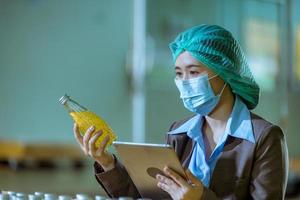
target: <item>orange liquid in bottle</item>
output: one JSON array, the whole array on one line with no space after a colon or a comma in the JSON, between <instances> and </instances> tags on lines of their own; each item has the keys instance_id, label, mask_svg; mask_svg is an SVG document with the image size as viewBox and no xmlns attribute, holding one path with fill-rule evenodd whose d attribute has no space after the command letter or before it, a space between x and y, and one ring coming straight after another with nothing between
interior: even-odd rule
<instances>
[{"instance_id":1,"label":"orange liquid in bottle","mask_svg":"<svg viewBox=\"0 0 300 200\"><path fill-rule=\"evenodd\" d=\"M94 113L90 111L82 111L78 112L70 112L70 114L77 125L82 135L84 135L88 128L89 128L94 125L95 129L94 133L100 130L102 130L102 134L98 139L95 144L96 147L99 147L102 142L107 135L109 136L109 140L106 146L107 147L111 145L114 140L116 140L116 136L112 130L105 121L98 116Z\"/></svg>"}]
</instances>

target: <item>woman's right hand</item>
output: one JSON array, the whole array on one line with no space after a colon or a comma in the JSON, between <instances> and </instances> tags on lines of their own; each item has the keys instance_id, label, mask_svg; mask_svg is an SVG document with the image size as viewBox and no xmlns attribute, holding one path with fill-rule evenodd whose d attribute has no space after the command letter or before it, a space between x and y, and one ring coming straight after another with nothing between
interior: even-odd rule
<instances>
[{"instance_id":1,"label":"woman's right hand","mask_svg":"<svg viewBox=\"0 0 300 200\"><path fill-rule=\"evenodd\" d=\"M104 170L104 171L108 171L114 168L115 167L115 163L114 156L105 150L105 148L109 140L109 136L106 136L98 148L96 148L95 144L98 138L102 135L102 130L98 131L94 134L93 135L95 127L90 127L83 136L80 133L78 127L76 123L74 123L74 125L73 129L74 135L81 148L85 154L91 157L97 162L99 163Z\"/></svg>"}]
</instances>

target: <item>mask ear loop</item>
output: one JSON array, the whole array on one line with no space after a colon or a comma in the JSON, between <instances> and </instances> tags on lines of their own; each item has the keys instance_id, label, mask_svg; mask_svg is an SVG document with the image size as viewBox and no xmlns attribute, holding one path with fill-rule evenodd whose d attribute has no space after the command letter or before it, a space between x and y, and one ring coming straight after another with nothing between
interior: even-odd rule
<instances>
[{"instance_id":1,"label":"mask ear loop","mask_svg":"<svg viewBox=\"0 0 300 200\"><path fill-rule=\"evenodd\" d=\"M221 92L217 95L221 97L222 94L227 84L228 83L224 82L224 85L221 91ZM215 74L215 75L209 78L208 80L212 79L218 76L218 74Z\"/></svg>"},{"instance_id":2,"label":"mask ear loop","mask_svg":"<svg viewBox=\"0 0 300 200\"><path fill-rule=\"evenodd\" d=\"M218 96L220 96L220 98L227 84L226 82L225 82L223 87L221 91Z\"/></svg>"},{"instance_id":3,"label":"mask ear loop","mask_svg":"<svg viewBox=\"0 0 300 200\"><path fill-rule=\"evenodd\" d=\"M213 76L208 78L208 80L212 79L218 76L218 74L216 74Z\"/></svg>"}]
</instances>

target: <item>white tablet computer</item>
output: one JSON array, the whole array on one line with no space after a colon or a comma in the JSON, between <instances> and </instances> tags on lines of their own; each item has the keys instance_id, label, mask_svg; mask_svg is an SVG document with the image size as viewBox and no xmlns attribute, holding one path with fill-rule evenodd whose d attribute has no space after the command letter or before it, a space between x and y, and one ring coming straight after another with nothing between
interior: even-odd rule
<instances>
[{"instance_id":1,"label":"white tablet computer","mask_svg":"<svg viewBox=\"0 0 300 200\"><path fill-rule=\"evenodd\" d=\"M165 192L157 186L156 174L160 173L164 175L163 170L164 166L168 166L174 170L178 173L186 180L186 175L176 154L172 147L170 145L160 144L135 143L123 142L114 142L113 144L119 156L122 163L125 167L127 171L137 188L140 194L143 198L160 199L170 199L171 197Z\"/></svg>"}]
</instances>

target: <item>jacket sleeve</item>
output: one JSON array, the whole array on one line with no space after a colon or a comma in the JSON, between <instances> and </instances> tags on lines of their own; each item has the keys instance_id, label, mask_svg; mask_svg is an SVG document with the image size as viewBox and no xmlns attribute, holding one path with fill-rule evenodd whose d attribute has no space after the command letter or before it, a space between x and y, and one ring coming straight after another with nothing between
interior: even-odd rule
<instances>
[{"instance_id":1,"label":"jacket sleeve","mask_svg":"<svg viewBox=\"0 0 300 200\"><path fill-rule=\"evenodd\" d=\"M273 199L271 200L280 199L284 199L285 192L287 183L288 165L288 154L287 147L283 132L278 126L271 125L266 128L264 132L261 136L257 141L258 143L255 152L254 158L254 162L250 184L250 189L249 187L250 194L253 199Z\"/></svg>"},{"instance_id":2,"label":"jacket sleeve","mask_svg":"<svg viewBox=\"0 0 300 200\"><path fill-rule=\"evenodd\" d=\"M96 162L94 164L95 177L98 182L103 188L110 197L115 197L126 196L134 198L139 198L141 197L137 189L122 163L119 162L115 155L114 154L115 160L115 166L116 167L111 170L104 172L103 168Z\"/></svg>"}]
</instances>

